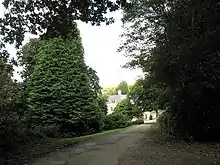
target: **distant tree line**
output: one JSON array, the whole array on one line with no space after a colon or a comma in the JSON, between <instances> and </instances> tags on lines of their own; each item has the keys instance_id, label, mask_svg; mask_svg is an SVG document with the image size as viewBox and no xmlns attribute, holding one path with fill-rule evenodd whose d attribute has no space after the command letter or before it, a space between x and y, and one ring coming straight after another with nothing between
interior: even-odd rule
<instances>
[{"instance_id":1,"label":"distant tree line","mask_svg":"<svg viewBox=\"0 0 220 165\"><path fill-rule=\"evenodd\" d=\"M121 81L117 86L112 86L103 88L103 93L106 97L110 95L117 95L119 90L120 90L122 95L127 95L129 92L129 88L130 88L129 84L125 81Z\"/></svg>"}]
</instances>

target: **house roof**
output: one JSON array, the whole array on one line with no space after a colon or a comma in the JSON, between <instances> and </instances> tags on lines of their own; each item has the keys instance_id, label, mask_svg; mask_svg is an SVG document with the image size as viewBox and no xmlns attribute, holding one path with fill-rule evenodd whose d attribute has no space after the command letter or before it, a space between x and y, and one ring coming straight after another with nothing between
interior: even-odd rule
<instances>
[{"instance_id":1,"label":"house roof","mask_svg":"<svg viewBox=\"0 0 220 165\"><path fill-rule=\"evenodd\" d=\"M126 98L126 95L111 95L108 97L108 101L116 101L114 100L119 101L120 101Z\"/></svg>"}]
</instances>

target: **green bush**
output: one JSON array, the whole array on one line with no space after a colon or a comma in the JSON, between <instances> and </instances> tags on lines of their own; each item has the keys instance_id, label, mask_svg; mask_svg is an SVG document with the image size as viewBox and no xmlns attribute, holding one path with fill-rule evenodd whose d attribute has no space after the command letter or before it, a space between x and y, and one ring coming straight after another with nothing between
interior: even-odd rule
<instances>
[{"instance_id":1,"label":"green bush","mask_svg":"<svg viewBox=\"0 0 220 165\"><path fill-rule=\"evenodd\" d=\"M130 118L131 119L132 119L134 115L133 112L134 114L133 110L133 106L128 98L126 99L125 99L119 102L116 106L114 110L115 113L121 113L126 116Z\"/></svg>"},{"instance_id":2,"label":"green bush","mask_svg":"<svg viewBox=\"0 0 220 165\"><path fill-rule=\"evenodd\" d=\"M35 136L48 137L55 138L60 136L61 135L59 127L56 125L51 125L47 124L42 126L38 125L40 126L35 126L33 130L32 131L33 134L35 134Z\"/></svg>"},{"instance_id":3,"label":"green bush","mask_svg":"<svg viewBox=\"0 0 220 165\"><path fill-rule=\"evenodd\" d=\"M159 125L160 131L163 133L169 133L169 131L170 133L169 128L170 114L168 112L164 112L157 118L157 122Z\"/></svg>"},{"instance_id":4,"label":"green bush","mask_svg":"<svg viewBox=\"0 0 220 165\"><path fill-rule=\"evenodd\" d=\"M131 125L131 124L128 117L124 115L121 113L115 113L105 116L104 121L104 128L102 129L107 130L109 130L119 128L123 128L128 126Z\"/></svg>"},{"instance_id":5,"label":"green bush","mask_svg":"<svg viewBox=\"0 0 220 165\"><path fill-rule=\"evenodd\" d=\"M144 124L144 120L143 119L139 119L135 121L132 121L131 124L134 125Z\"/></svg>"}]
</instances>

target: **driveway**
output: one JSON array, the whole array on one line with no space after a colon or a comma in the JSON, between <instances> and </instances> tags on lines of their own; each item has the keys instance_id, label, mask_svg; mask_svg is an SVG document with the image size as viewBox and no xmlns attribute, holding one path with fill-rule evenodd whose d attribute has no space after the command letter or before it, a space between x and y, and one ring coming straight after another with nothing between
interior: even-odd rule
<instances>
[{"instance_id":1,"label":"driveway","mask_svg":"<svg viewBox=\"0 0 220 165\"><path fill-rule=\"evenodd\" d=\"M142 125L138 125L130 127L127 129L120 132L106 135L97 138L72 147L67 148L58 152L51 153L50 156L45 157L32 163L31 165L119 165L119 159L126 153L128 149L139 143L145 136L146 131L150 128L151 124L144 124Z\"/></svg>"},{"instance_id":2,"label":"driveway","mask_svg":"<svg viewBox=\"0 0 220 165\"><path fill-rule=\"evenodd\" d=\"M151 123L131 127L118 133L114 133L95 138L95 139L85 142L77 146L67 148L61 151L50 154L50 156L46 157L35 162L30 165L220 165L220 143L214 142L210 143L184 142L186 141L168 139L164 136L160 136L158 133L158 129L156 124Z\"/></svg>"}]
</instances>

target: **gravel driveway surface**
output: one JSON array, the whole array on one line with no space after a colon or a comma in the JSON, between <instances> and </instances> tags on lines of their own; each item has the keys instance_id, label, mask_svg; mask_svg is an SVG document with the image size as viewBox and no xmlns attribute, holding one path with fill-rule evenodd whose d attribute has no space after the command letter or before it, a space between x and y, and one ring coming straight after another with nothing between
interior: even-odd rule
<instances>
[{"instance_id":1,"label":"gravel driveway surface","mask_svg":"<svg viewBox=\"0 0 220 165\"><path fill-rule=\"evenodd\" d=\"M120 132L106 135L97 138L83 143L77 146L70 147L57 152L52 153L48 156L34 162L30 165L115 165L119 164L119 160L122 155L126 153L128 149L138 143L145 135L146 130L150 129L151 124L145 124L141 125L138 125L130 127L127 129Z\"/></svg>"},{"instance_id":2,"label":"gravel driveway surface","mask_svg":"<svg viewBox=\"0 0 220 165\"><path fill-rule=\"evenodd\" d=\"M130 127L120 132L101 136L94 139L89 140L77 146L70 147L65 149L58 152L51 153L50 156L38 160L30 165L220 165L220 143L190 143L182 141L172 141L159 136L156 132L157 128L157 124L149 123L151 124L146 124L135 126Z\"/></svg>"}]
</instances>

